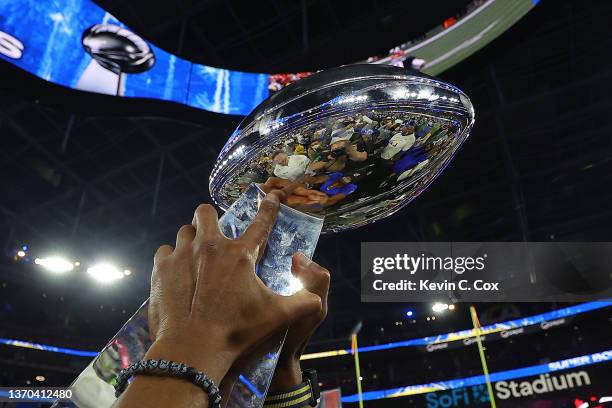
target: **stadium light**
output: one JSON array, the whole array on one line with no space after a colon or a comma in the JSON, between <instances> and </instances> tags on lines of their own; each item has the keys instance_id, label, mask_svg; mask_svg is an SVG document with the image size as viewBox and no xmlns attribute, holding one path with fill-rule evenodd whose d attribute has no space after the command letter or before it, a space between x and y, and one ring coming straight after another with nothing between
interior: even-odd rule
<instances>
[{"instance_id":1,"label":"stadium light","mask_svg":"<svg viewBox=\"0 0 612 408\"><path fill-rule=\"evenodd\" d=\"M20 250L17 252L17 256L20 258L22 258L26 256L26 252L22 250Z\"/></svg>"},{"instance_id":2,"label":"stadium light","mask_svg":"<svg viewBox=\"0 0 612 408\"><path fill-rule=\"evenodd\" d=\"M58 256L52 256L54 257L40 258L36 258L34 261L35 264L39 265L49 271L57 274L61 274L70 271L74 269L73 263L62 257Z\"/></svg>"},{"instance_id":3,"label":"stadium light","mask_svg":"<svg viewBox=\"0 0 612 408\"><path fill-rule=\"evenodd\" d=\"M432 306L432 310L436 313L440 313L448 309L449 309L449 305L445 303L434 303Z\"/></svg>"},{"instance_id":4,"label":"stadium light","mask_svg":"<svg viewBox=\"0 0 612 408\"><path fill-rule=\"evenodd\" d=\"M406 316L408 317L412 317L414 314L413 310L409 310L407 311L406 312Z\"/></svg>"},{"instance_id":5,"label":"stadium light","mask_svg":"<svg viewBox=\"0 0 612 408\"><path fill-rule=\"evenodd\" d=\"M119 271L117 267L111 264L107 263L100 263L88 268L87 271L94 279L101 283L111 283L118 280L123 278L125 275Z\"/></svg>"}]
</instances>

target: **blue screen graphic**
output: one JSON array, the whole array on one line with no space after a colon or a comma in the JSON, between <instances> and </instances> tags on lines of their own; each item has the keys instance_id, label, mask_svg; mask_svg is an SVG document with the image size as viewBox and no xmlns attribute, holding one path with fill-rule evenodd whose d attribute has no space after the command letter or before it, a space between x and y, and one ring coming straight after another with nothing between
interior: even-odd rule
<instances>
[{"instance_id":1,"label":"blue screen graphic","mask_svg":"<svg viewBox=\"0 0 612 408\"><path fill-rule=\"evenodd\" d=\"M115 75L109 71L100 75L100 68L82 46L82 33L94 24L111 24L129 29L107 12L89 0L1 0L0 5L0 57L41 78L67 87L97 92L113 94L117 87ZM122 92L123 96L149 98L171 101L218 113L245 115L268 96L269 74L250 73L221 69L192 63L149 44L155 56L156 62L150 70L139 74L126 74ZM95 74L99 75L88 83L86 77ZM91 88L92 81L100 89Z\"/></svg>"}]
</instances>

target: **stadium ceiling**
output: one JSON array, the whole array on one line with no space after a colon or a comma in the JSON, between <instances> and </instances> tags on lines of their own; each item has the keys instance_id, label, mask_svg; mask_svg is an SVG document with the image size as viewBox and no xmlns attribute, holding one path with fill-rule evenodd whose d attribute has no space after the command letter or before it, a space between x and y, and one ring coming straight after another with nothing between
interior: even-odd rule
<instances>
[{"instance_id":1,"label":"stadium ceiling","mask_svg":"<svg viewBox=\"0 0 612 408\"><path fill-rule=\"evenodd\" d=\"M372 55L384 54L392 47L421 36L448 18L463 12L469 1L444 0L433 2L426 1L374 0L355 2L347 0L266 0L262 1L174 0L164 2L107 0L95 0L98 4L153 43L168 51L195 62L218 67L253 72L292 72L322 69L362 60Z\"/></svg>"},{"instance_id":2,"label":"stadium ceiling","mask_svg":"<svg viewBox=\"0 0 612 408\"><path fill-rule=\"evenodd\" d=\"M429 1L364 1L356 3L345 0L303 0L299 1L269 0L258 2L176 0L170 17L167 12L169 4L148 2L141 0L126 2L115 0L96 0L97 3L155 45L186 59L211 66L253 72L290 72L313 71L365 60L373 56L386 56L393 47L402 48L412 55L431 61L431 66L424 70L430 74L438 74L469 55L506 30L540 1L538 0L519 0L511 2L497 0Z\"/></svg>"}]
</instances>

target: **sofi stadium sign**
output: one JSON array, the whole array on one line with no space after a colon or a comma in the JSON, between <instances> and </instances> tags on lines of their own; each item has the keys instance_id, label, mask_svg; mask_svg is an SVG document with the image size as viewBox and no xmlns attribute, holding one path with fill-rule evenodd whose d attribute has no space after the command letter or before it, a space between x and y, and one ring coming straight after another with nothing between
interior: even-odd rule
<instances>
[{"instance_id":1,"label":"sofi stadium sign","mask_svg":"<svg viewBox=\"0 0 612 408\"><path fill-rule=\"evenodd\" d=\"M500 381L493 384L494 391L496 400L505 401L520 398L537 396L564 390L577 389L582 387L591 385L591 378L588 372L583 370L564 373L554 374L542 374L535 378L518 381ZM445 392L428 393L425 397L427 408L436 408L467 407L489 402L486 386L480 385L474 387L455 389Z\"/></svg>"},{"instance_id":2,"label":"sofi stadium sign","mask_svg":"<svg viewBox=\"0 0 612 408\"><path fill-rule=\"evenodd\" d=\"M494 392L500 401L509 401L502 406L517 407L513 399L535 397L541 394L562 393L566 390L578 389L592 385L593 391L600 387L603 380L608 385L610 381L610 372L608 363L612 361L612 350L606 350L600 352L552 362L490 373L489 379L493 385ZM430 408L446 407L477 406L488 401L488 394L486 390L486 378L483 374L469 377L438 381L432 383L413 385L383 390L371 390L363 392L363 400L373 400L389 398L424 396L426 403L418 405ZM343 402L358 402L358 394L343 396ZM609 387L605 387L607 392Z\"/></svg>"},{"instance_id":3,"label":"sofi stadium sign","mask_svg":"<svg viewBox=\"0 0 612 408\"><path fill-rule=\"evenodd\" d=\"M494 388L496 393L496 397L502 400L513 398L525 397L570 389L591 385L591 380L587 371L582 370L580 371L564 373L556 375L547 374L543 374L531 381L528 380L519 382L515 381L506 382L502 381L495 383Z\"/></svg>"}]
</instances>

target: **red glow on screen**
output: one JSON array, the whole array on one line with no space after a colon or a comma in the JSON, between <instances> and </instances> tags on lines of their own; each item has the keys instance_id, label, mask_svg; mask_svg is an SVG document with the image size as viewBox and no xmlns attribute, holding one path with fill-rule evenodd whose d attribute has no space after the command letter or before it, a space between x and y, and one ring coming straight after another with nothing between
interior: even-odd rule
<instances>
[{"instance_id":1,"label":"red glow on screen","mask_svg":"<svg viewBox=\"0 0 612 408\"><path fill-rule=\"evenodd\" d=\"M449 28L457 22L457 20L455 17L451 17L444 20L443 25L445 29Z\"/></svg>"}]
</instances>

